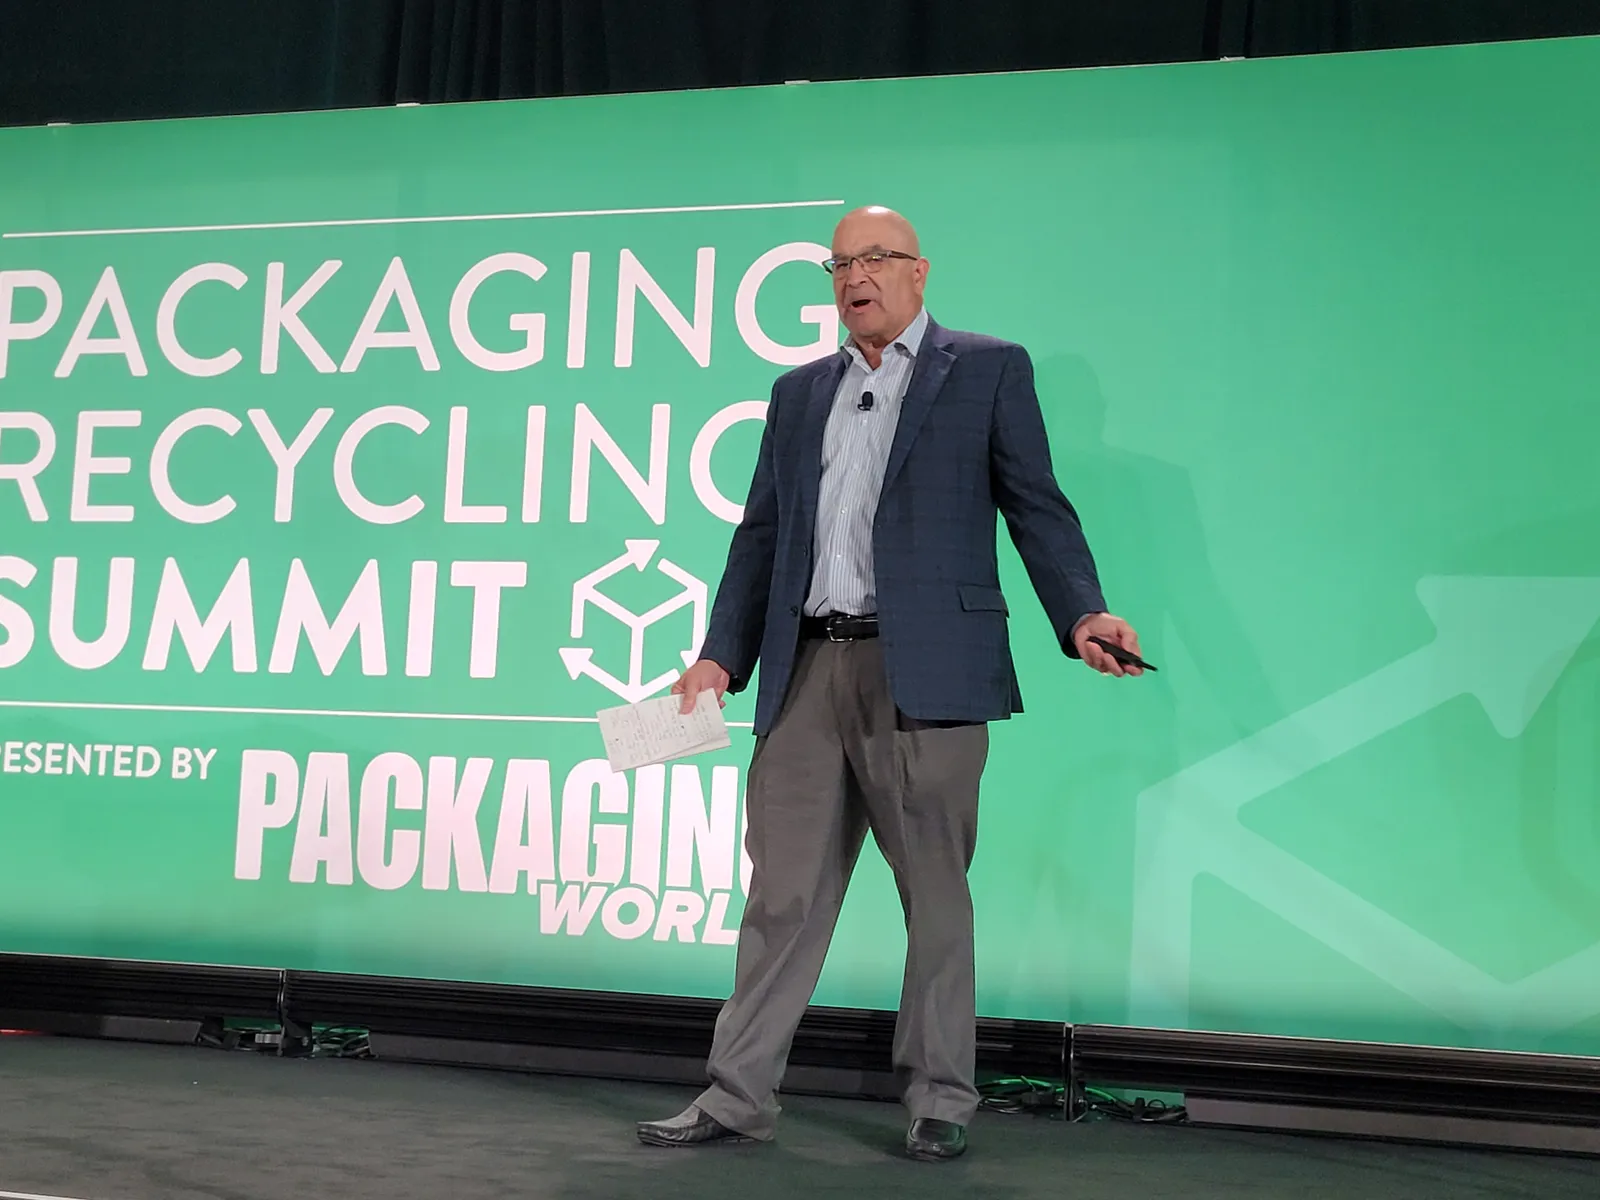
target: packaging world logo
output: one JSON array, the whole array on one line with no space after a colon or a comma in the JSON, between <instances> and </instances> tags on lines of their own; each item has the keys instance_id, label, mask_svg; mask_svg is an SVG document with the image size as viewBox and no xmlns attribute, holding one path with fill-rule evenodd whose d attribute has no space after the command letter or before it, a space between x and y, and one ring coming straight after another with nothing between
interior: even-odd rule
<instances>
[{"instance_id":1,"label":"packaging world logo","mask_svg":"<svg viewBox=\"0 0 1600 1200\"><path fill-rule=\"evenodd\" d=\"M572 680L587 676L629 703L641 701L670 685L678 675L672 669L648 680L644 679L645 636L650 627L686 607L692 607L692 632L689 646L678 653L686 667L695 661L705 634L708 598L707 584L665 557L655 559L659 540L626 540L624 553L574 582L572 593L571 639L583 639L588 609L592 606L622 622L630 631L627 676L622 679L594 663L595 647L579 645L563 647L558 651ZM657 571L679 585L677 594L642 613L635 614L600 590L603 583L630 568L643 573L654 559Z\"/></svg>"}]
</instances>

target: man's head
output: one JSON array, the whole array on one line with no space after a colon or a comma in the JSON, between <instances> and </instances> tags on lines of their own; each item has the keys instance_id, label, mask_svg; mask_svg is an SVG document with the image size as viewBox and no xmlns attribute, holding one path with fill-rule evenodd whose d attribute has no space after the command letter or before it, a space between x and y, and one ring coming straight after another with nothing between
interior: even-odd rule
<instances>
[{"instance_id":1,"label":"man's head","mask_svg":"<svg viewBox=\"0 0 1600 1200\"><path fill-rule=\"evenodd\" d=\"M859 345L881 348L905 329L921 310L929 262L921 257L916 231L902 215L878 205L853 210L840 221L833 235L832 254L836 264L832 274L836 303L843 323ZM873 262L864 262L862 256L888 254Z\"/></svg>"}]
</instances>

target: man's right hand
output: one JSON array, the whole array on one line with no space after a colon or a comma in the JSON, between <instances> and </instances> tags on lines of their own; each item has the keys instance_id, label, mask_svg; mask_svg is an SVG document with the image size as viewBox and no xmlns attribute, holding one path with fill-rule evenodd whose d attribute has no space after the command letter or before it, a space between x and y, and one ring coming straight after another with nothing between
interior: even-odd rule
<instances>
[{"instance_id":1,"label":"man's right hand","mask_svg":"<svg viewBox=\"0 0 1600 1200\"><path fill-rule=\"evenodd\" d=\"M694 709L699 693L709 689L714 691L718 699L719 706L725 706L723 696L731 682L728 672L713 660L701 659L688 668L671 688L671 694L682 696L681 713L688 714Z\"/></svg>"}]
</instances>

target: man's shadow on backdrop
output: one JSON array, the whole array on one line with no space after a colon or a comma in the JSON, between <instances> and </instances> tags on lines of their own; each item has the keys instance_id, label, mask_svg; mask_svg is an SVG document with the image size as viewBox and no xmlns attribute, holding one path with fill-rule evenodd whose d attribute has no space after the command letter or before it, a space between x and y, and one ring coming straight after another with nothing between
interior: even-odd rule
<instances>
[{"instance_id":1,"label":"man's shadow on backdrop","mask_svg":"<svg viewBox=\"0 0 1600 1200\"><path fill-rule=\"evenodd\" d=\"M1210 705L1205 726L1234 731L1216 748L1254 733L1285 715L1238 609L1214 570L1190 473L1183 466L1105 442L1108 402L1094 367L1080 355L1057 355L1036 362L1036 381L1057 477L1080 515L1103 576L1109 607L1135 625L1146 658L1164 670L1121 685L1142 688L1135 704L1085 716L1091 727L1070 730L1072 774L1041 782L1058 795L1040 799L1065 815L1064 839L1035 838L1008 874L1021 894L1033 896L1036 944L1061 947L1071 975L1070 1020L1126 1020L1132 908L1135 801L1140 791L1180 771L1180 707ZM1204 687L1203 696L1180 699L1174 690L1174 634ZM1117 980L1106 978L1107 964L1119 964ZM1026 991L1021 973L1012 976L1018 991ZM1178 680L1195 674L1179 669Z\"/></svg>"}]
</instances>

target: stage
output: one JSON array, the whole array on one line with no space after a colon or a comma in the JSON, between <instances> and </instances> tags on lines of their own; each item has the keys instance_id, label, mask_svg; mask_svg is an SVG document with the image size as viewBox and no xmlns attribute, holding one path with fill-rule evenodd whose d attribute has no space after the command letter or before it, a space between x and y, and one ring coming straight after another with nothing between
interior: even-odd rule
<instances>
[{"instance_id":1,"label":"stage","mask_svg":"<svg viewBox=\"0 0 1600 1200\"><path fill-rule=\"evenodd\" d=\"M1550 1200L1593 1196L1596 1165L1588 1160L1093 1121L1072 1125L1036 1117L980 1113L967 1158L944 1167L912 1163L898 1156L902 1111L891 1104L792 1097L778 1143L690 1151L647 1150L633 1139L634 1120L676 1112L694 1093L684 1088L365 1061L280 1059L256 1053L55 1038L5 1037L0 1039L0 1196L69 1197L78 1200L262 1200L516 1197L520 1200L608 1200L613 1197L764 1200L837 1196L1015 1198L1042 1196L1331 1200L1468 1200L1524 1196Z\"/></svg>"}]
</instances>

